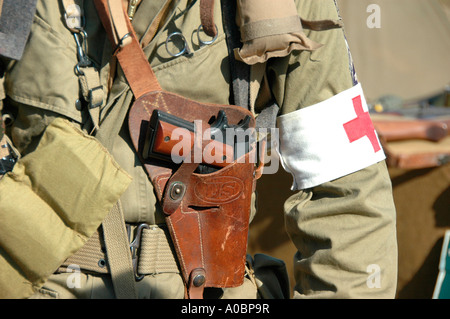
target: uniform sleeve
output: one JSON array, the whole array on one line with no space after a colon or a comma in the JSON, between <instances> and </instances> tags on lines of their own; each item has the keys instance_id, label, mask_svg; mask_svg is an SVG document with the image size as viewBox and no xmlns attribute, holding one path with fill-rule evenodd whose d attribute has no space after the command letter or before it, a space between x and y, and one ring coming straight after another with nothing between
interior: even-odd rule
<instances>
[{"instance_id":1,"label":"uniform sleeve","mask_svg":"<svg viewBox=\"0 0 450 319\"><path fill-rule=\"evenodd\" d=\"M274 96L281 108L278 124L280 139L280 157L284 168L293 175L293 189L297 192L287 200L284 207L287 232L298 250L294 259L295 278L296 282L294 296L298 298L394 298L396 289L397 271L396 216L390 180L384 160L384 155L370 122L363 94L364 84L357 83L343 29L333 27L327 30L315 31L304 28L308 38L325 45L317 50L296 52L285 58L268 61L267 77ZM331 0L307 1L296 1L299 14L303 19L310 21L339 18L335 2ZM344 148L345 143L352 147ZM338 135L343 139L338 141Z\"/></svg>"}]
</instances>

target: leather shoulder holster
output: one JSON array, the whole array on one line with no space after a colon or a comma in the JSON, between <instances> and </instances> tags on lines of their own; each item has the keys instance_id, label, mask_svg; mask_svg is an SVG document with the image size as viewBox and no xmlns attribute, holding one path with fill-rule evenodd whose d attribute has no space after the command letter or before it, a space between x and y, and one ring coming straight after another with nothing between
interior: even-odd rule
<instances>
[{"instance_id":1,"label":"leather shoulder holster","mask_svg":"<svg viewBox=\"0 0 450 319\"><path fill-rule=\"evenodd\" d=\"M183 163L175 169L164 165L156 160L144 160L141 154L148 124L153 110L158 109L178 116L190 122L200 119L206 127L211 117L218 114L219 110L224 110L230 124L236 124L246 116L250 117L249 127L255 128L255 118L251 112L238 106L199 103L161 89L153 71L139 44L123 8L121 14L110 4L114 1L96 0L97 9L112 43L121 46L120 36L112 34L117 31L116 25L125 22L127 26L126 38L131 38L131 43L124 45L116 50L116 55L136 99L129 112L129 129L134 146L155 189L156 195L162 206L178 258L183 277L187 288L187 298L202 298L204 287L234 287L242 285L245 273L245 266L251 199L256 179L261 176L261 166L256 166L254 162L256 146L242 158L213 173L205 174L194 173L199 163ZM210 5L202 5L201 8L210 8ZM205 12L201 21L207 20Z\"/></svg>"}]
</instances>

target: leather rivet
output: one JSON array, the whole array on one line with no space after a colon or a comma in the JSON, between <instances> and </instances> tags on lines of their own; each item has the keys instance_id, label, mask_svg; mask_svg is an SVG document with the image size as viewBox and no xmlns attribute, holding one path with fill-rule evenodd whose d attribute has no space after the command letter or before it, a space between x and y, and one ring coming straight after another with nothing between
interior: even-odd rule
<instances>
[{"instance_id":1,"label":"leather rivet","mask_svg":"<svg viewBox=\"0 0 450 319\"><path fill-rule=\"evenodd\" d=\"M177 200L181 198L184 194L185 187L183 186L185 185L180 182L175 182L171 185L170 192L170 196L172 200Z\"/></svg>"},{"instance_id":2,"label":"leather rivet","mask_svg":"<svg viewBox=\"0 0 450 319\"><path fill-rule=\"evenodd\" d=\"M193 280L193 284L195 287L199 287L203 285L205 283L205 279L206 280L204 275L196 275Z\"/></svg>"}]
</instances>

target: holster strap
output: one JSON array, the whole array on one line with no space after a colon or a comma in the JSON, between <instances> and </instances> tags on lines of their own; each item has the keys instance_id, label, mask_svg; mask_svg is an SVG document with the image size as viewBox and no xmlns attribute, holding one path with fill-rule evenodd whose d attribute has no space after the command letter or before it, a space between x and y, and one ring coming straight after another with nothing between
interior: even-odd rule
<instances>
[{"instance_id":1,"label":"holster strap","mask_svg":"<svg viewBox=\"0 0 450 319\"><path fill-rule=\"evenodd\" d=\"M217 34L217 30L215 26L214 19L214 0L200 0L200 15L202 27L203 27L203 31L208 35L212 37L216 36Z\"/></svg>"},{"instance_id":2,"label":"holster strap","mask_svg":"<svg viewBox=\"0 0 450 319\"><path fill-rule=\"evenodd\" d=\"M95 3L97 10L111 42L122 48L115 52L118 60L133 93L136 99L149 91L162 90L150 65L139 44L137 37L129 20L125 18L125 10L122 13L116 12L119 7L117 3L122 2L119 0L96 0ZM116 20L121 20L122 23L125 23L128 31L127 36L127 41L126 45L117 41L114 35L114 25L112 25L112 18L111 9L114 9Z\"/></svg>"}]
</instances>

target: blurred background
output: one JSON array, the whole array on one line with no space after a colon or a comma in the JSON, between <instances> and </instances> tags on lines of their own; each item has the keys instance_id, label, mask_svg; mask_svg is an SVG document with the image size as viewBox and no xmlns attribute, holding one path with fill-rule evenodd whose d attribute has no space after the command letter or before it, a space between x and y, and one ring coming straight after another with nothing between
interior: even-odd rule
<instances>
[{"instance_id":1,"label":"blurred background","mask_svg":"<svg viewBox=\"0 0 450 319\"><path fill-rule=\"evenodd\" d=\"M446 293L450 286L445 280L445 267L449 268L445 261L450 255L446 234L450 227L450 115L450 0L338 0L347 38L352 54L358 78L362 85L372 114L372 118L385 150L394 192L394 198L397 210L397 228L399 255L399 267L397 299L409 299L450 298ZM292 194L290 188L292 177L281 169L274 175L263 175L258 186L259 199L258 212L250 227L249 253L264 253L282 259L286 262L291 281L291 289L294 285L292 260L296 249L290 241L284 230L283 207L284 200Z\"/></svg>"}]
</instances>

